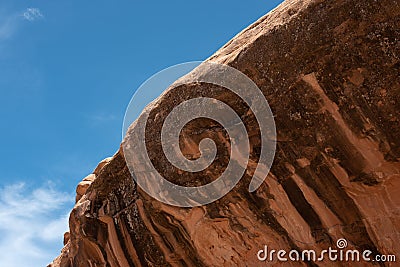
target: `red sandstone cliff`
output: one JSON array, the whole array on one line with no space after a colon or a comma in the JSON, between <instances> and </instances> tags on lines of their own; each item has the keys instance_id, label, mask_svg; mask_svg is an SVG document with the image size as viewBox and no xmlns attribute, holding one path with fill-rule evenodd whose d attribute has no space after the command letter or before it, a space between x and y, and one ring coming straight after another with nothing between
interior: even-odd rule
<instances>
[{"instance_id":1,"label":"red sandstone cliff","mask_svg":"<svg viewBox=\"0 0 400 267\"><path fill-rule=\"evenodd\" d=\"M335 0L288 0L238 35L208 60L232 66L249 76L259 87L268 101L275 116L278 142L274 164L262 186L255 193L249 193L247 189L250 178L246 173L240 183L228 195L209 205L193 208L177 208L158 202L136 187L125 162L122 149L112 158L101 163L94 173L78 185L77 202L70 216L70 231L61 254L50 267L91 266L267 266L258 260L256 253L266 245L276 249L314 249L318 251L334 245L339 238L345 238L351 248L366 249L382 254L395 254L400 252L400 107L400 2L396 0ZM256 164L260 137L253 117L247 114L248 109L231 94L215 91L213 96L229 102L249 126L252 152L249 168ZM158 98L153 115L163 114L185 98L192 97L186 85ZM222 144L226 141L221 129L216 126L205 131L194 131L198 127L204 127L201 121L185 130L186 147L195 142L189 141L210 136ZM285 266L367 266L367 263L311 262L287 262ZM225 154L220 156L208 175L216 177L228 159ZM182 182L183 176L168 168L175 183ZM153 142L148 145L155 155L161 151L158 142ZM168 163L162 157L157 164L162 170ZM269 266L279 266L283 263L269 263ZM200 172L198 179L204 179Z\"/></svg>"}]
</instances>

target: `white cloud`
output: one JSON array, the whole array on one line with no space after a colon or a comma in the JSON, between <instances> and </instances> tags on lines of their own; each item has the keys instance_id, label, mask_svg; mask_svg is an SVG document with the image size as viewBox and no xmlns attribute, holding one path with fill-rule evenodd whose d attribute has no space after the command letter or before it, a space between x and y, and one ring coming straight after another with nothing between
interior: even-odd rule
<instances>
[{"instance_id":1,"label":"white cloud","mask_svg":"<svg viewBox=\"0 0 400 267\"><path fill-rule=\"evenodd\" d=\"M100 114L89 116L90 118L91 119L97 122L103 122L116 120L118 118L115 115L111 114L101 113L103 114Z\"/></svg>"},{"instance_id":2,"label":"white cloud","mask_svg":"<svg viewBox=\"0 0 400 267\"><path fill-rule=\"evenodd\" d=\"M16 13L15 12L11 13L8 13L3 10L0 10L0 41L8 39L12 37L12 36L17 30L21 21L24 20L33 21L44 18L44 16L42 13L39 8L27 8L25 11Z\"/></svg>"},{"instance_id":3,"label":"white cloud","mask_svg":"<svg viewBox=\"0 0 400 267\"><path fill-rule=\"evenodd\" d=\"M0 262L0 266L9 267L23 266L28 267L45 266L49 263L58 255L62 245L63 233L68 230L68 213L73 204L73 196L64 192L59 191L53 188L52 184L47 184L35 189L31 190L23 183L19 183L0 188L0 249L1 253Z\"/></svg>"},{"instance_id":4,"label":"white cloud","mask_svg":"<svg viewBox=\"0 0 400 267\"><path fill-rule=\"evenodd\" d=\"M29 20L27 21L32 21L43 18L44 17L39 8L27 8L26 11L24 11L23 15L24 19Z\"/></svg>"},{"instance_id":5,"label":"white cloud","mask_svg":"<svg viewBox=\"0 0 400 267\"><path fill-rule=\"evenodd\" d=\"M111 123L117 121L118 117L113 114L104 112L99 112L101 113L93 114L86 114L84 115L90 124L90 125L94 127L103 126L108 125L106 124Z\"/></svg>"},{"instance_id":6,"label":"white cloud","mask_svg":"<svg viewBox=\"0 0 400 267\"><path fill-rule=\"evenodd\" d=\"M17 18L16 16L8 15L10 16L5 15L2 13L0 13L0 41L3 40L10 38L14 32L16 28L16 24Z\"/></svg>"}]
</instances>

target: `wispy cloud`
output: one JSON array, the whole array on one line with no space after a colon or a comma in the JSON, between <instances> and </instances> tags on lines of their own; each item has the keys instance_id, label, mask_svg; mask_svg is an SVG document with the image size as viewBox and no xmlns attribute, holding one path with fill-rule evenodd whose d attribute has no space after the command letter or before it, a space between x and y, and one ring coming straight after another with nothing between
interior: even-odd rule
<instances>
[{"instance_id":1,"label":"wispy cloud","mask_svg":"<svg viewBox=\"0 0 400 267\"><path fill-rule=\"evenodd\" d=\"M29 21L33 21L39 19L44 18L44 17L39 8L27 8L26 11L23 12L23 18Z\"/></svg>"},{"instance_id":2,"label":"wispy cloud","mask_svg":"<svg viewBox=\"0 0 400 267\"><path fill-rule=\"evenodd\" d=\"M102 126L107 125L118 120L118 117L111 113L101 112L100 112L96 114L85 114L86 119L87 119L91 126Z\"/></svg>"},{"instance_id":3,"label":"wispy cloud","mask_svg":"<svg viewBox=\"0 0 400 267\"><path fill-rule=\"evenodd\" d=\"M96 122L102 122L113 121L117 119L116 115L103 113L102 114L98 114L89 116L89 120L90 119Z\"/></svg>"},{"instance_id":4,"label":"wispy cloud","mask_svg":"<svg viewBox=\"0 0 400 267\"><path fill-rule=\"evenodd\" d=\"M17 20L18 17L14 15L8 15L0 14L0 41L10 38L14 32L16 28Z\"/></svg>"},{"instance_id":5,"label":"wispy cloud","mask_svg":"<svg viewBox=\"0 0 400 267\"><path fill-rule=\"evenodd\" d=\"M39 8L28 8L21 12L14 12L8 13L3 10L0 10L0 41L3 41L12 37L12 36L17 30L23 20L27 21L32 22L39 19L43 19L44 16Z\"/></svg>"},{"instance_id":6,"label":"wispy cloud","mask_svg":"<svg viewBox=\"0 0 400 267\"><path fill-rule=\"evenodd\" d=\"M3 254L0 258L0 266L14 267L21 266L31 267L38 266L46 266L58 253L62 246L62 238L63 234L68 228L68 218L67 213L72 204L72 196L64 192L59 191L53 188L51 184L44 185L38 188L31 190L23 183L19 183L0 188L0 250Z\"/></svg>"}]
</instances>

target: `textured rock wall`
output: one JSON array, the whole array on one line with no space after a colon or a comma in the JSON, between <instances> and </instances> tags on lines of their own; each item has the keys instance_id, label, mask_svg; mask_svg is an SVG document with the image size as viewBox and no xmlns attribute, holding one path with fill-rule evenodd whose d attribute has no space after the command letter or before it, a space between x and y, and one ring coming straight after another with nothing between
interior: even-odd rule
<instances>
[{"instance_id":1,"label":"textured rock wall","mask_svg":"<svg viewBox=\"0 0 400 267\"><path fill-rule=\"evenodd\" d=\"M255 193L249 193L247 187L259 153L260 134L250 109L229 92L202 85L201 90L230 104L244 120L250 135L251 155L247 173L233 191L218 201L203 207L179 208L165 205L153 199L136 187L126 165L122 149L111 159L102 163L93 176L86 179L78 187L76 204L70 215L70 231L61 255L50 265L54 267L86 266L266 266L257 260L256 253L266 245L278 249L314 249L318 251L334 245L337 239L346 238L350 248L369 249L375 253L392 254L400 251L400 70L400 2L396 0L338 0L334 1L308 0L295 0L285 2L238 35L208 60L232 66L247 74L259 87L267 99L275 116L278 140L275 161L263 185ZM179 173L162 157L155 162L156 167L174 182L180 184L206 183L218 177L230 156L226 153L229 143L223 129L204 120L197 120L184 129L181 147L188 154L196 154L198 141L205 137L212 137L221 147L218 158L208 170L192 175ZM158 116L149 135L153 137L147 145L154 157L160 155L161 149L157 132L169 110L184 99L196 96L186 85L166 93L158 99L150 118ZM291 262L285 266L343 266L336 262ZM366 266L366 263L350 263L346 266ZM282 265L272 262L270 266Z\"/></svg>"}]
</instances>

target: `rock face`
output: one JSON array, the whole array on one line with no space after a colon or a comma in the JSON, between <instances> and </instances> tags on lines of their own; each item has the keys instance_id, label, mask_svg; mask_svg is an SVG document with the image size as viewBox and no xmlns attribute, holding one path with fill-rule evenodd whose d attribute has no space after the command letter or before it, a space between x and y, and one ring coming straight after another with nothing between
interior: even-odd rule
<instances>
[{"instance_id":1,"label":"rock face","mask_svg":"<svg viewBox=\"0 0 400 267\"><path fill-rule=\"evenodd\" d=\"M70 216L70 233L61 254L50 266L57 267L88 266L267 266L257 259L257 252L266 245L271 249L298 250L313 249L320 251L336 245L336 239L345 238L350 249L370 250L375 254L395 254L400 252L400 105L400 2L396 0L295 0L287 1L242 32L207 60L232 66L249 76L260 88L268 101L275 116L277 132L277 149L274 164L263 185L253 193L247 191L250 176L246 174L236 187L223 198L209 205L193 208L176 208L159 202L137 188L126 165L122 148L112 158L96 169L95 176L84 180L77 188L77 202ZM210 126L203 120L197 120L185 128L181 149L194 154L198 152L197 143L204 137L211 137L224 148L227 141L224 131L217 125ZM229 103L247 124L252 152L248 168L257 163L260 135L252 114L234 95L222 90L208 90L216 98ZM229 156L222 150L217 160L208 170L189 177L168 166L167 160L161 157L153 164L177 184L189 184L193 181L207 182L218 177ZM157 102L151 116L164 118L177 102L196 96L190 85L166 92ZM349 263L308 261L304 262L286 262L285 266L367 266L374 263L358 262ZM148 145L148 150L155 155L163 154L156 137ZM155 122L153 129L155 135L161 126ZM380 263L387 266L399 266L394 263ZM283 265L275 261L268 266Z\"/></svg>"}]
</instances>

